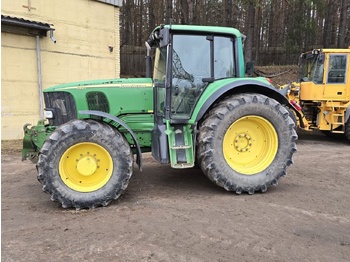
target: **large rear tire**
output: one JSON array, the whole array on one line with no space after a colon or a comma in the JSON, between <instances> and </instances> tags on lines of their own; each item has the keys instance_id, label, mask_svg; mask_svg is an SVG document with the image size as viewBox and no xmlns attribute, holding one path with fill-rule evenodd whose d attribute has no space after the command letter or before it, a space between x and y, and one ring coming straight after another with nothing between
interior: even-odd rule
<instances>
[{"instance_id":1,"label":"large rear tire","mask_svg":"<svg viewBox=\"0 0 350 262\"><path fill-rule=\"evenodd\" d=\"M37 166L38 172L38 180L43 184L43 191L51 195L51 200L56 201L61 203L63 208L73 207L77 209L88 208L93 208L99 206L106 206L113 200L118 198L125 189L132 174L133 166L133 158L129 144L123 136L116 130L106 124L91 120L86 121L82 120L73 120L57 128L48 138L41 149Z\"/></svg>"},{"instance_id":2,"label":"large rear tire","mask_svg":"<svg viewBox=\"0 0 350 262\"><path fill-rule=\"evenodd\" d=\"M239 194L245 192L252 194L257 191L265 192L268 186L277 184L280 177L286 175L286 167L292 164L292 156L296 149L296 142L297 136L294 122L291 118L289 112L275 100L260 94L245 94L228 97L216 105L208 114L200 126L198 156L203 171L213 182L229 191L233 191Z\"/></svg>"},{"instance_id":3,"label":"large rear tire","mask_svg":"<svg viewBox=\"0 0 350 262\"><path fill-rule=\"evenodd\" d=\"M345 134L346 138L350 141L350 116L345 124Z\"/></svg>"}]
</instances>

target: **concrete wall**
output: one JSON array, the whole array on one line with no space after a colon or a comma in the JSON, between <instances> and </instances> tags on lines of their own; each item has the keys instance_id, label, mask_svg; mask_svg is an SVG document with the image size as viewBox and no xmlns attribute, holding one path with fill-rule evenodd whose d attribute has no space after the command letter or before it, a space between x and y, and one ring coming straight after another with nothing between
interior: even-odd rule
<instances>
[{"instance_id":1,"label":"concrete wall","mask_svg":"<svg viewBox=\"0 0 350 262\"><path fill-rule=\"evenodd\" d=\"M57 41L55 45L48 36L40 38L40 47L42 78L43 89L57 84L74 81L108 78L116 78L120 77L119 26L119 7L99 1L91 0L30 0L33 9L29 10L22 6L29 4L25 1L2 0L2 15L21 18L50 24L55 29L54 36ZM1 140L21 139L23 135L22 126L26 123L36 124L40 117L39 94L37 63L36 37L2 32L1 37L1 72L2 76L1 89L1 107L2 111L1 128ZM109 46L113 47L113 52L110 51Z\"/></svg>"}]
</instances>

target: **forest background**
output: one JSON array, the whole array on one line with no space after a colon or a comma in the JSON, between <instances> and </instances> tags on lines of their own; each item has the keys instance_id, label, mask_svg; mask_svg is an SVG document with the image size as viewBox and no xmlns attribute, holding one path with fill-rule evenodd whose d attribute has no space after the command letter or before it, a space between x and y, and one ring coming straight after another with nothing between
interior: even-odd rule
<instances>
[{"instance_id":1,"label":"forest background","mask_svg":"<svg viewBox=\"0 0 350 262\"><path fill-rule=\"evenodd\" d=\"M254 61L257 66L276 65L286 65L297 64L300 53L313 48L347 48L350 44L350 0L264 0L260 1L254 0L124 0L121 10L120 22L121 26L121 76L143 76L145 71L145 50L144 43L153 29L160 24L179 24L225 26L237 28L247 37L245 44L245 53L246 61Z\"/></svg>"}]
</instances>

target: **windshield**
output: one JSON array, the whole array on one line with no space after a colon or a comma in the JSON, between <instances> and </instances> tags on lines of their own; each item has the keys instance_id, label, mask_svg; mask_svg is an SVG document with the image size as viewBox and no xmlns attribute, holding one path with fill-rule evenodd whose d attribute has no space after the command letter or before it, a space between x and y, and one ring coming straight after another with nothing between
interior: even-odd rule
<instances>
[{"instance_id":1,"label":"windshield","mask_svg":"<svg viewBox=\"0 0 350 262\"><path fill-rule=\"evenodd\" d=\"M316 83L323 83L324 67L324 54L320 54L318 53L316 54L308 53L303 55L302 55L299 61L299 79L303 81L312 81Z\"/></svg>"}]
</instances>

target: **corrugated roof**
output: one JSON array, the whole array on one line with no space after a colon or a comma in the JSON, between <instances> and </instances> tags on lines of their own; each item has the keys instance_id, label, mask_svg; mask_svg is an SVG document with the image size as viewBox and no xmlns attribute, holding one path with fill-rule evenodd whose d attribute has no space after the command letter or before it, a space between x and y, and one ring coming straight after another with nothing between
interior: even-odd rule
<instances>
[{"instance_id":1,"label":"corrugated roof","mask_svg":"<svg viewBox=\"0 0 350 262\"><path fill-rule=\"evenodd\" d=\"M115 6L121 7L123 2L122 0L95 0L101 2Z\"/></svg>"},{"instance_id":2,"label":"corrugated roof","mask_svg":"<svg viewBox=\"0 0 350 262\"><path fill-rule=\"evenodd\" d=\"M51 28L50 24L21 18L4 15L1 15L1 30L6 32L19 33L20 33L20 30L25 29L25 34L46 36L47 31L53 30L55 29Z\"/></svg>"}]
</instances>

